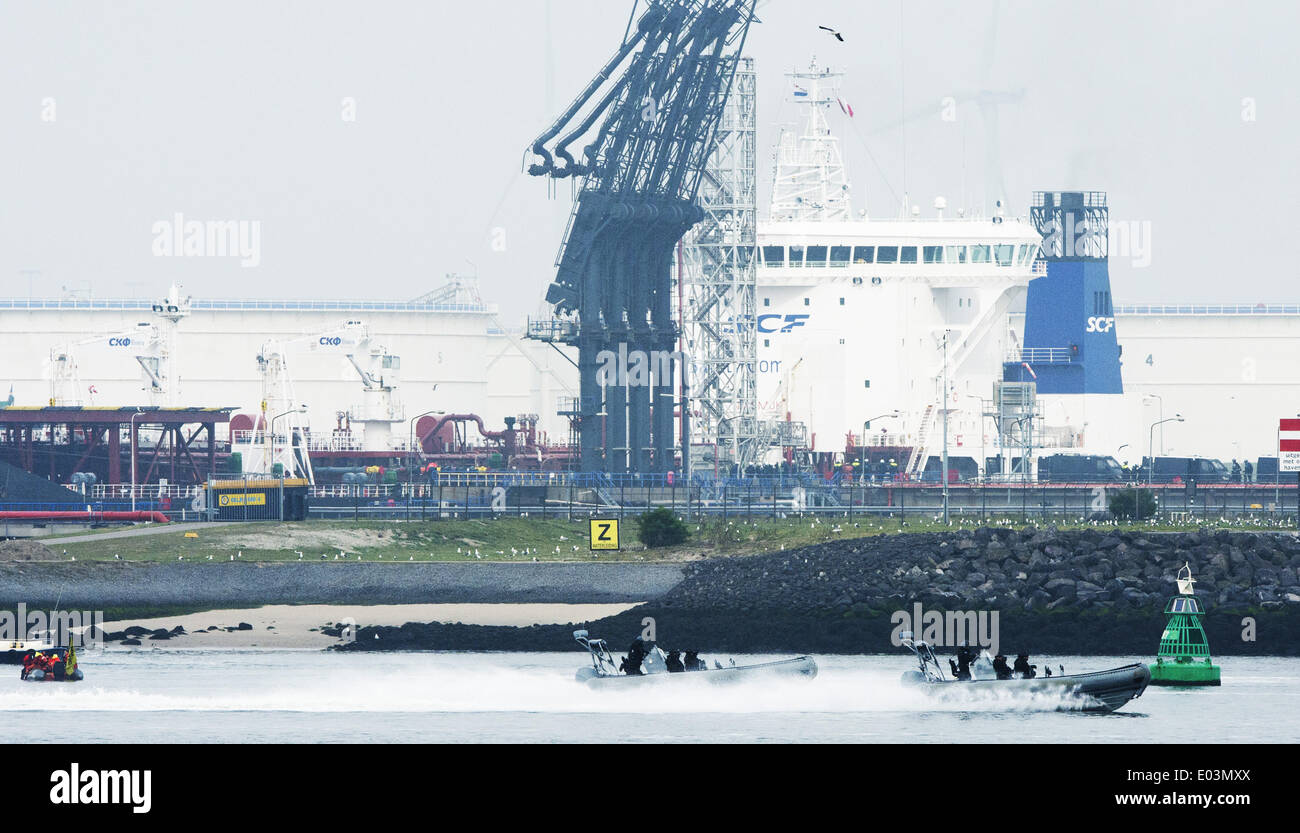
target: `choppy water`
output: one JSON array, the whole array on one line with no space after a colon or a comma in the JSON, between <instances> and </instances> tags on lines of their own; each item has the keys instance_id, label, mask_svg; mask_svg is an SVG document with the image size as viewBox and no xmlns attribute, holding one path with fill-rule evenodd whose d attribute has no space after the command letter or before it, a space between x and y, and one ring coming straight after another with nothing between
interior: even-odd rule
<instances>
[{"instance_id":1,"label":"choppy water","mask_svg":"<svg viewBox=\"0 0 1300 833\"><path fill-rule=\"evenodd\" d=\"M17 668L0 665L0 729L39 725L44 739L55 742L459 742L491 741L926 742L1300 741L1300 715L1295 706L1300 677L1300 659L1222 658L1224 685L1217 689L1183 690L1153 688L1112 716L1054 712L1055 701L1019 697L999 702L941 701L921 696L898 681L910 666L907 656L819 656L816 679L770 679L719 686L700 680L624 690L595 690L573 679L584 654L441 653L343 654L308 651L113 651L90 653L83 658L86 681L69 685L21 683ZM1052 658L1074 673L1125 664L1133 658ZM738 663L771 658L736 656Z\"/></svg>"}]
</instances>

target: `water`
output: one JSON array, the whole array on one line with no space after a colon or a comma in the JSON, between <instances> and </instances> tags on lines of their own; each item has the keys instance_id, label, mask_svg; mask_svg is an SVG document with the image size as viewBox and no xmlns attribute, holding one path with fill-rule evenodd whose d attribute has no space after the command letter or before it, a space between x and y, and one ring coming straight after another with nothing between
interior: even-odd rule
<instances>
[{"instance_id":1,"label":"water","mask_svg":"<svg viewBox=\"0 0 1300 833\"><path fill-rule=\"evenodd\" d=\"M1295 742L1300 740L1300 721L1295 708L1300 658L1223 658L1223 687L1198 690L1150 689L1113 715L1054 712L1051 700L1024 698L995 702L948 702L924 697L899 683L901 673L911 667L907 656L819 656L816 679L773 679L718 685L699 679L625 690L594 689L573 680L583 654L447 653L343 654L317 651L168 649L152 651L111 650L84 655L85 682L69 685L20 682L17 667L0 666L0 726L11 739L33 725L50 742L680 742L1134 742L1195 741ZM1132 658L1052 658L1074 672L1123 665ZM773 658L735 656L739 664Z\"/></svg>"}]
</instances>

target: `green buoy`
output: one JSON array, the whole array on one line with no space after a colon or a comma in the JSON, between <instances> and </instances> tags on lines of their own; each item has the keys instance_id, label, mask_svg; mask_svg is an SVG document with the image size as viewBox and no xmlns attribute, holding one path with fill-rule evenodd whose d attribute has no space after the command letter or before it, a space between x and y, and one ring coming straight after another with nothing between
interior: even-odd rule
<instances>
[{"instance_id":1,"label":"green buoy","mask_svg":"<svg viewBox=\"0 0 1300 833\"><path fill-rule=\"evenodd\" d=\"M1161 686L1217 686L1221 684L1219 667L1212 663L1207 639L1201 623L1204 609L1193 591L1194 580L1191 575L1190 565L1186 563L1176 577L1179 594L1171 598L1165 610L1168 618L1160 643L1156 662L1150 665L1151 678L1150 685Z\"/></svg>"}]
</instances>

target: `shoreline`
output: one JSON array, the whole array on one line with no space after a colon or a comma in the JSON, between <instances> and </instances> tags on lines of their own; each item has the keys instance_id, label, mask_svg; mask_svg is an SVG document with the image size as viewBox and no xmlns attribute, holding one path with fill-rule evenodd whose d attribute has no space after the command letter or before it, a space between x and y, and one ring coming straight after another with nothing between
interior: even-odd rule
<instances>
[{"instance_id":1,"label":"shoreline","mask_svg":"<svg viewBox=\"0 0 1300 833\"><path fill-rule=\"evenodd\" d=\"M322 649L340 644L340 638L325 632L326 626L354 623L358 626L400 626L410 622L434 622L489 627L559 626L572 622L618 615L632 608L633 604L560 604L506 603L494 604L311 605L267 605L250 608L225 608L172 616L112 620L104 622L105 633L117 633L133 627L170 633L167 637L137 636L140 646L122 646L120 641L104 641L109 650L154 648L163 650L220 648L229 649L259 648ZM170 635L179 626L184 632Z\"/></svg>"}]
</instances>

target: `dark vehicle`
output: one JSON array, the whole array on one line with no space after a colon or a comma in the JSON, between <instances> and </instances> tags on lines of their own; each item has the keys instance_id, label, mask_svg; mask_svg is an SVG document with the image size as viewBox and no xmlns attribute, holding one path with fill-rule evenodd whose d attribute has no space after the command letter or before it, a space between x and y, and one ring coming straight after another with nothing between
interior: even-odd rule
<instances>
[{"instance_id":1,"label":"dark vehicle","mask_svg":"<svg viewBox=\"0 0 1300 833\"><path fill-rule=\"evenodd\" d=\"M1113 457L1095 455L1055 454L1040 457L1038 461L1038 480L1042 482L1065 483L1116 483L1125 482L1126 478L1119 464Z\"/></svg>"},{"instance_id":2,"label":"dark vehicle","mask_svg":"<svg viewBox=\"0 0 1300 833\"><path fill-rule=\"evenodd\" d=\"M1145 456L1139 473L1141 482L1161 483L1165 484L1194 482L1199 484L1222 483L1232 482L1232 474L1223 463L1216 459L1189 457L1155 457L1154 471L1151 467L1151 458Z\"/></svg>"},{"instance_id":3,"label":"dark vehicle","mask_svg":"<svg viewBox=\"0 0 1300 833\"><path fill-rule=\"evenodd\" d=\"M1254 481L1260 483L1279 482L1279 465L1277 457L1259 457L1257 461L1254 473Z\"/></svg>"},{"instance_id":4,"label":"dark vehicle","mask_svg":"<svg viewBox=\"0 0 1300 833\"><path fill-rule=\"evenodd\" d=\"M974 458L964 456L960 457L950 455L948 459L949 467L949 482L964 482L977 480L979 476L978 465ZM928 456L925 467L921 474L921 482L931 482L942 483L942 456Z\"/></svg>"}]
</instances>

